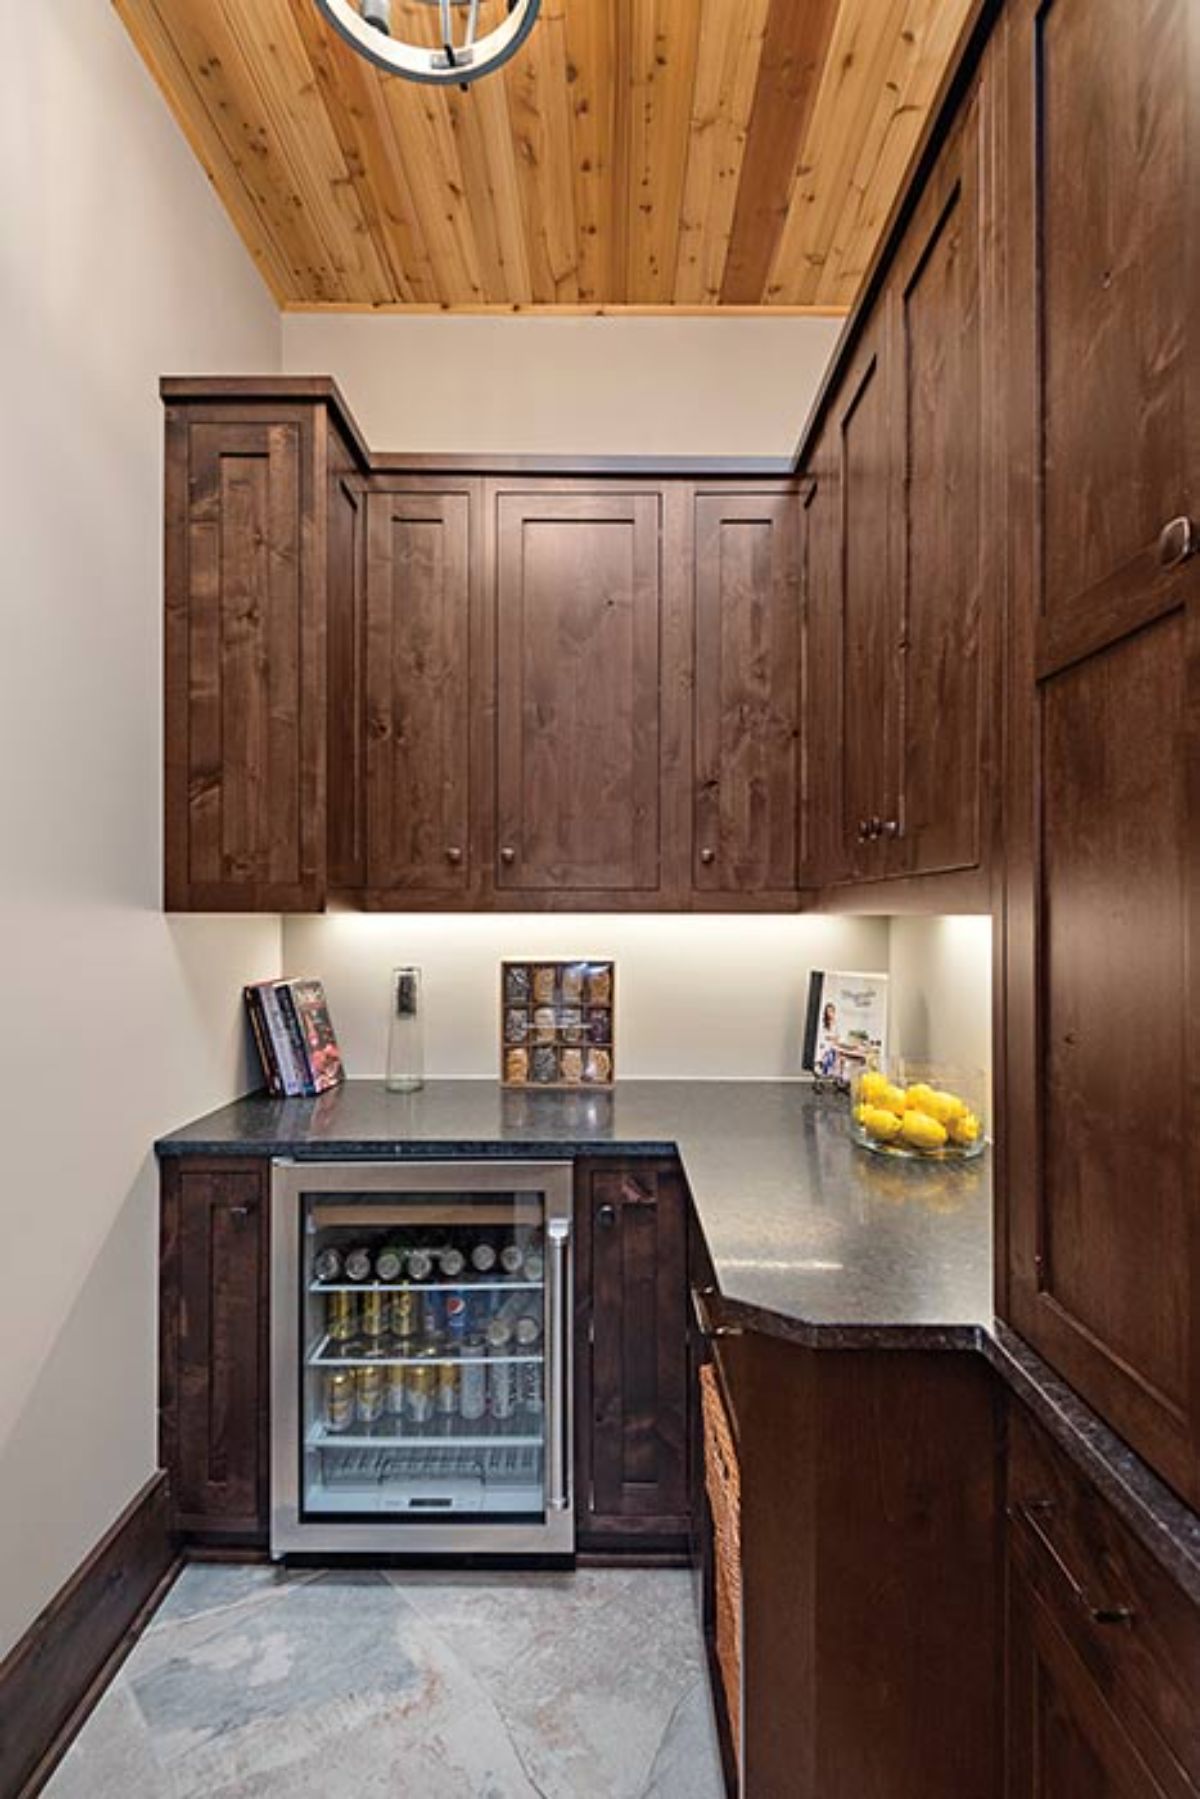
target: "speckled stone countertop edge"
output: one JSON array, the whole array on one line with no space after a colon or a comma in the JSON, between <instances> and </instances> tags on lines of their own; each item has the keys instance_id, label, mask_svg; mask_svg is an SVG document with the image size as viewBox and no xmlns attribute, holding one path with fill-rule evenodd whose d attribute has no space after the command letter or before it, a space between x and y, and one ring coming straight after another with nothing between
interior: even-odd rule
<instances>
[{"instance_id":1,"label":"speckled stone countertop edge","mask_svg":"<svg viewBox=\"0 0 1200 1799\"><path fill-rule=\"evenodd\" d=\"M286 1159L317 1162L468 1160L562 1161L641 1158L678 1158L680 1146L672 1139L617 1141L551 1139L522 1141L421 1139L402 1142L331 1140L316 1146L297 1142L294 1138L230 1141L183 1138L173 1135L158 1140L153 1147L159 1159L210 1155L227 1159Z\"/></svg>"}]
</instances>

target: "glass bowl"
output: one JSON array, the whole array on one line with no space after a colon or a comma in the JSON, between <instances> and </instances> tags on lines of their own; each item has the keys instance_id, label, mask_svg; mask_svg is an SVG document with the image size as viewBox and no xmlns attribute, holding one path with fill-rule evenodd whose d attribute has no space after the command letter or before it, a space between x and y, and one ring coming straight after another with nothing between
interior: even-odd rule
<instances>
[{"instance_id":1,"label":"glass bowl","mask_svg":"<svg viewBox=\"0 0 1200 1799\"><path fill-rule=\"evenodd\" d=\"M864 1067L853 1075L850 1086L850 1128L854 1142L876 1154L910 1160L959 1161L979 1156L985 1146L987 1083L983 1071L898 1057Z\"/></svg>"}]
</instances>

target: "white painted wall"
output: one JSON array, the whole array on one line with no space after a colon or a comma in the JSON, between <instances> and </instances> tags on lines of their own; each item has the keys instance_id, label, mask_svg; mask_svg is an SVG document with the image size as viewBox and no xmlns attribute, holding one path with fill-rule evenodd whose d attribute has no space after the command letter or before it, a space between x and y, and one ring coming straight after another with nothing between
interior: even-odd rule
<instances>
[{"instance_id":1,"label":"white painted wall","mask_svg":"<svg viewBox=\"0 0 1200 1799\"><path fill-rule=\"evenodd\" d=\"M774 1078L798 1074L810 969L886 970L888 951L887 921L869 918L610 915L401 916L345 914L284 921L284 961L288 973L321 975L352 1076L379 1076L385 1063L389 970L408 961L422 966L425 990L427 1074L432 1077L497 1077L499 1061L499 962L502 957L615 957L617 964L617 1064L621 1077Z\"/></svg>"},{"instance_id":2,"label":"white painted wall","mask_svg":"<svg viewBox=\"0 0 1200 1799\"><path fill-rule=\"evenodd\" d=\"M279 367L279 317L111 9L100 4L23 7L0 70L0 321L5 427L0 439L0 638L6 653L0 727L0 1117L3 1123L0 1230L5 1272L0 1311L0 1655L19 1634L154 1470L156 1185L149 1145L160 1131L230 1097L247 1084L238 988L279 966L278 920L170 920L160 913L161 418L155 383L162 372L268 370Z\"/></svg>"},{"instance_id":3,"label":"white painted wall","mask_svg":"<svg viewBox=\"0 0 1200 1799\"><path fill-rule=\"evenodd\" d=\"M284 368L291 373L331 374L340 382L370 445L377 450L533 454L791 455L842 324L825 318L592 317L287 314L283 321Z\"/></svg>"},{"instance_id":4,"label":"white painted wall","mask_svg":"<svg viewBox=\"0 0 1200 1799\"><path fill-rule=\"evenodd\" d=\"M940 1062L955 1068L984 1070L990 1083L992 1064L991 1023L992 924L990 918L974 916L896 917L890 927L890 953L892 1012L891 1040L893 1053Z\"/></svg>"}]
</instances>

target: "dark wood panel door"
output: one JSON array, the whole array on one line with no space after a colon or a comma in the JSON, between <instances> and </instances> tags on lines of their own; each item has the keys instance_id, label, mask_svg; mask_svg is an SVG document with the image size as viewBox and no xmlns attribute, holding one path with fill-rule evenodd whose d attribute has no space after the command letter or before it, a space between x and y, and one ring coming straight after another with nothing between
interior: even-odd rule
<instances>
[{"instance_id":1,"label":"dark wood panel door","mask_svg":"<svg viewBox=\"0 0 1200 1799\"><path fill-rule=\"evenodd\" d=\"M329 431L329 516L327 570L327 635L328 853L330 886L343 894L358 895L365 880L366 836L365 708L364 701L366 539L366 500L363 482L350 455L331 427Z\"/></svg>"},{"instance_id":2,"label":"dark wood panel door","mask_svg":"<svg viewBox=\"0 0 1200 1799\"><path fill-rule=\"evenodd\" d=\"M1010 142L1028 152L1014 167L1013 218L1025 221L1011 248L1013 412L1020 429L1013 488L1015 621L1007 817L1009 890L1006 917L1008 1308L1013 1322L1176 1489L1200 1502L1200 1157L1200 562L1189 557L1191 526L1170 524L1199 507L1200 305L1197 167L1185 148L1200 123L1200 13L1184 1L1022 0L1012 26ZM1103 182L1079 181L1079 165L1105 169Z\"/></svg>"},{"instance_id":3,"label":"dark wood panel door","mask_svg":"<svg viewBox=\"0 0 1200 1799\"><path fill-rule=\"evenodd\" d=\"M1076 1654L1052 1610L1010 1562L1007 1634L1007 1799L1189 1799L1197 1792L1165 1747L1146 1739L1136 1745L1108 1704L1103 1690Z\"/></svg>"},{"instance_id":4,"label":"dark wood panel door","mask_svg":"<svg viewBox=\"0 0 1200 1799\"><path fill-rule=\"evenodd\" d=\"M984 552L994 508L985 481L984 427L987 423L984 351L998 348L985 326L982 245L989 89L976 92L939 160L896 262L892 323L898 395L895 458L901 477L902 576L900 586L900 792L890 864L896 871L922 875L976 866L981 861L983 796L990 739L985 683L991 672L990 626L997 605Z\"/></svg>"},{"instance_id":5,"label":"dark wood panel door","mask_svg":"<svg viewBox=\"0 0 1200 1799\"><path fill-rule=\"evenodd\" d=\"M266 420L252 408L219 412L171 407L168 412L167 479L166 739L166 904L182 910L320 910L325 894L324 494L317 495L316 411L300 407Z\"/></svg>"},{"instance_id":6,"label":"dark wood panel door","mask_svg":"<svg viewBox=\"0 0 1200 1799\"><path fill-rule=\"evenodd\" d=\"M789 892L797 882L800 784L800 619L797 493L796 492L700 493L695 498L694 541L695 656L693 882L700 891L723 894Z\"/></svg>"},{"instance_id":7,"label":"dark wood panel door","mask_svg":"<svg viewBox=\"0 0 1200 1799\"><path fill-rule=\"evenodd\" d=\"M639 1163L627 1165L580 1164L577 1174L577 1329L580 1375L577 1426L577 1492L580 1546L668 1545L686 1550L689 1531L688 1446L688 1305L685 1188L676 1164Z\"/></svg>"},{"instance_id":8,"label":"dark wood panel door","mask_svg":"<svg viewBox=\"0 0 1200 1799\"><path fill-rule=\"evenodd\" d=\"M161 1255L160 1427L162 1459L169 1472L176 1525L186 1537L264 1541L267 1529L269 1413L267 1166L261 1162L171 1161L164 1166Z\"/></svg>"},{"instance_id":9,"label":"dark wood panel door","mask_svg":"<svg viewBox=\"0 0 1200 1799\"><path fill-rule=\"evenodd\" d=\"M500 491L494 495L498 688L496 717L497 887L501 891L652 895L660 885L660 647L663 629L660 554L661 495L655 492L582 492L576 483L545 491Z\"/></svg>"},{"instance_id":10,"label":"dark wood panel door","mask_svg":"<svg viewBox=\"0 0 1200 1799\"><path fill-rule=\"evenodd\" d=\"M887 309L883 307L867 329L857 356L846 375L837 411L841 515L839 672L841 692L840 780L837 810L841 836L841 860L849 873L860 879L888 874L899 811L899 621L894 543L895 515Z\"/></svg>"},{"instance_id":11,"label":"dark wood panel door","mask_svg":"<svg viewBox=\"0 0 1200 1799\"><path fill-rule=\"evenodd\" d=\"M473 658L477 579L474 534L479 492L472 483L452 488L417 485L368 495L366 670L367 887L372 905L404 904L415 895L461 896L471 887L475 873L471 741L476 688L483 675Z\"/></svg>"}]
</instances>

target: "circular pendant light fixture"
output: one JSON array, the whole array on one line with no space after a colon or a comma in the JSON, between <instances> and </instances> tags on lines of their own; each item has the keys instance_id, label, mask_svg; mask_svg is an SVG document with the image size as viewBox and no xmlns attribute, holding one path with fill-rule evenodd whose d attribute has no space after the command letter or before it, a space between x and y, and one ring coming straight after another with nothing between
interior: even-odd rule
<instances>
[{"instance_id":1,"label":"circular pendant light fixture","mask_svg":"<svg viewBox=\"0 0 1200 1799\"><path fill-rule=\"evenodd\" d=\"M394 0L315 0L318 10L350 45L379 68L410 80L433 85L465 87L503 65L518 50L530 32L540 9L541 0L505 0L507 10L503 20L481 36L478 31L481 0L420 0L439 13L439 44L430 46L409 41L393 31Z\"/></svg>"}]
</instances>

